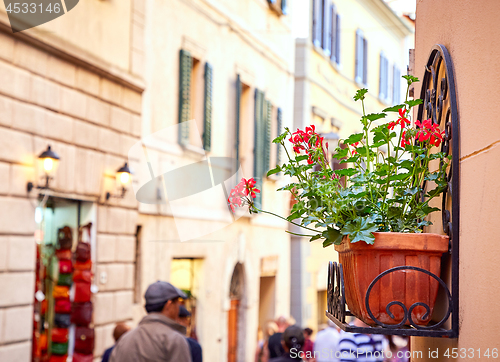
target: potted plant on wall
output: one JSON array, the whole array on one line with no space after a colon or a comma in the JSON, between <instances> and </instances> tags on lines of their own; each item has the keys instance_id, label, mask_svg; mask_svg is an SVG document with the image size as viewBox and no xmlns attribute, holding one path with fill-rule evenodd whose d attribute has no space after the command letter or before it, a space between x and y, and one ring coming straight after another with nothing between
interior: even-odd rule
<instances>
[{"instance_id":1,"label":"potted plant on wall","mask_svg":"<svg viewBox=\"0 0 500 362\"><path fill-rule=\"evenodd\" d=\"M412 76L403 76L407 82L406 101L402 104L384 109L381 113L365 114L366 89L359 89L353 99L361 102L363 113L361 119L362 131L340 141L333 156L347 168L333 170L328 155L328 145L312 126L293 133L288 129L272 142L283 145L289 160L268 172L268 176L280 172L292 177L293 182L279 189L290 192L296 200L286 220L306 230L307 234L297 235L310 237L310 241L322 240L324 247L334 245L344 272L346 301L352 313L369 325L375 324L366 307L365 297L369 284L381 273L396 266L412 266L424 269L439 277L442 254L448 250L448 236L423 232L424 227L430 224L426 219L427 215L440 209L428 205L430 201L440 195L447 188L446 169L449 159L443 152L435 152L443 140L444 133L430 120L416 121L413 128L410 119L411 109L423 101L407 99L410 85L419 80ZM386 275L373 287L368 301L370 310L377 321L387 324L410 324L405 312L415 303L420 303L410 311L411 321L418 325L425 325L430 321L439 285L438 281L423 273L396 272ZM254 179L243 180L232 190L228 201L231 207L249 205L250 213L262 212L280 216L255 207L253 200L257 191ZM389 122L383 122L388 113L397 115ZM433 163L440 166L433 170L429 165ZM287 149L286 142L291 142L292 150Z\"/></svg>"}]
</instances>

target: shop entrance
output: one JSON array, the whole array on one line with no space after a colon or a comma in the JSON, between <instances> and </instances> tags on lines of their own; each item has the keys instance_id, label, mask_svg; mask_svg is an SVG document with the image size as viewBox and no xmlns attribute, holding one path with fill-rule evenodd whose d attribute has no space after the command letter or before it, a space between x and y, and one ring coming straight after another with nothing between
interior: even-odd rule
<instances>
[{"instance_id":1,"label":"shop entrance","mask_svg":"<svg viewBox=\"0 0 500 362\"><path fill-rule=\"evenodd\" d=\"M88 342L94 338L92 319L92 308L91 293L97 291L92 287L96 253L95 238L96 205L92 202L55 197L44 197L36 208L35 215L37 227L35 238L37 245L35 296L33 326L32 360L36 362L46 360L52 356L72 356L75 350L84 355L93 355L93 343L81 343L81 339Z\"/></svg>"}]
</instances>

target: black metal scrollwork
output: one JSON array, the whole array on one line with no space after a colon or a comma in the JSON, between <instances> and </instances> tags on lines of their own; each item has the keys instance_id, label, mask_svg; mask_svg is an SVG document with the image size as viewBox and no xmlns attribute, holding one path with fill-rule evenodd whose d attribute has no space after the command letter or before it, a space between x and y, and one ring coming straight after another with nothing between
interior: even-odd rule
<instances>
[{"instance_id":1,"label":"black metal scrollwork","mask_svg":"<svg viewBox=\"0 0 500 362\"><path fill-rule=\"evenodd\" d=\"M459 163L460 159L459 138L459 123L455 89L453 66L447 49L441 45L435 45L431 51L425 70L420 96L425 101L419 106L417 119L422 120L430 119L444 131L444 137L441 147L441 152L452 156L451 164L442 162L439 166L441 171L446 172L447 186L442 196L442 223L443 231L449 236L451 260L451 288L449 289L445 282L436 275L426 270L411 266L401 266L388 269L377 276L371 283L365 295L365 304L370 317L379 325L375 327L356 327L345 323L345 315L352 315L346 308L343 272L342 265L334 262L329 264L328 277L328 283L327 316L344 330L349 332L422 336L456 338L458 334L458 282L459 210ZM370 293L375 284L383 277L394 272L404 272L409 270L426 274L437 281L445 292L448 302L448 308L443 318L436 324L429 326L418 326L412 318L412 313L416 307L423 307L426 311L423 319L428 319L430 312L430 307L424 303L414 303L408 309L401 301L392 301L386 306L386 310L390 317L395 318L390 309L396 305L403 309L404 315L403 320L395 325L384 324L376 319L370 309L369 303ZM442 328L451 315L451 330ZM410 326L405 325L408 320Z\"/></svg>"}]
</instances>

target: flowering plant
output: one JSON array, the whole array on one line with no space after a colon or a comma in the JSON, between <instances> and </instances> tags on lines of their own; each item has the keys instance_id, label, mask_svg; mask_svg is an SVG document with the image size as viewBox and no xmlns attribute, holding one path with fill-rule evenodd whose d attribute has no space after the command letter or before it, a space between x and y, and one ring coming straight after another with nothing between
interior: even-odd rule
<instances>
[{"instance_id":1,"label":"flowering plant","mask_svg":"<svg viewBox=\"0 0 500 362\"><path fill-rule=\"evenodd\" d=\"M430 119L415 122L416 128L411 127L410 110L423 102L419 99L408 100L409 85L419 80L406 74L407 87L405 103L384 109L381 113L366 114L364 102L367 90L359 89L354 97L354 101L361 101L363 112L361 119L362 131L340 141L333 157L345 168L333 169L328 156L328 144L316 131L314 126L306 127L305 131L298 130L292 133L289 129L272 141L283 145L289 160L268 172L268 176L280 172L293 177L292 182L279 189L290 191L297 202L293 206L287 220L312 232L308 235L311 241L323 238L323 247L335 244L340 244L344 236L349 236L350 242L364 241L371 245L375 239L372 232L422 232L422 228L432 223L424 219L429 214L440 209L429 206L429 201L442 193L447 188L446 169L449 158L442 152L436 152L432 149L442 143L444 133ZM249 187L239 186L247 198L242 202L237 198L232 205L250 204L250 212L259 212L251 198L255 185L254 180ZM380 123L390 111L396 113L397 120L386 123ZM430 171L429 163L434 160L440 164L436 171ZM286 139L292 144L293 154L289 153L285 144ZM434 188L427 190L423 183L433 183Z\"/></svg>"}]
</instances>

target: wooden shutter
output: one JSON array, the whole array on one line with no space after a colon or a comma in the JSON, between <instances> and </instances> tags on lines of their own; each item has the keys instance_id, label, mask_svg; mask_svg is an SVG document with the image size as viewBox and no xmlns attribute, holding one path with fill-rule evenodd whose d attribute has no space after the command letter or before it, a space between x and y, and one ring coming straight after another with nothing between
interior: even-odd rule
<instances>
[{"instance_id":1,"label":"wooden shutter","mask_svg":"<svg viewBox=\"0 0 500 362\"><path fill-rule=\"evenodd\" d=\"M313 3L313 42L315 46L321 47L322 37L322 29L323 27L322 22L323 18L322 15L322 0L314 0Z\"/></svg>"},{"instance_id":2,"label":"wooden shutter","mask_svg":"<svg viewBox=\"0 0 500 362\"><path fill-rule=\"evenodd\" d=\"M336 52L335 54L336 46L336 9L334 4L331 4L330 9L330 37L329 35L330 41L330 56L333 61L336 61Z\"/></svg>"},{"instance_id":3,"label":"wooden shutter","mask_svg":"<svg viewBox=\"0 0 500 362\"><path fill-rule=\"evenodd\" d=\"M264 151L264 140L263 136L264 132L264 104L265 102L264 97L264 93L256 89L255 94L255 112L254 147L254 174L256 185L261 191L254 200L256 207L261 208L262 196L263 191L262 188L263 182L263 178L261 174L264 167L264 160L265 156Z\"/></svg>"},{"instance_id":4,"label":"wooden shutter","mask_svg":"<svg viewBox=\"0 0 500 362\"><path fill-rule=\"evenodd\" d=\"M239 142L240 144L240 127L241 107L241 103L242 85L239 73L236 81L236 97L235 132L235 147L236 169L237 173L240 165ZM239 175L237 175L237 180L239 179Z\"/></svg>"},{"instance_id":5,"label":"wooden shutter","mask_svg":"<svg viewBox=\"0 0 500 362\"><path fill-rule=\"evenodd\" d=\"M191 77L193 61L190 52L180 49L180 60L179 83L179 142L183 145L189 144L189 121L191 113L191 106L190 102L191 94Z\"/></svg>"},{"instance_id":6,"label":"wooden shutter","mask_svg":"<svg viewBox=\"0 0 500 362\"><path fill-rule=\"evenodd\" d=\"M330 25L328 20L329 18L329 0L322 0L322 40L321 47L326 51L324 52L328 52L328 48L330 47L328 39L329 39L329 25Z\"/></svg>"},{"instance_id":7,"label":"wooden shutter","mask_svg":"<svg viewBox=\"0 0 500 362\"><path fill-rule=\"evenodd\" d=\"M205 63L205 72L204 77L205 82L204 103L204 123L203 142L203 146L206 151L211 151L211 131L212 113L213 91L213 67L209 63Z\"/></svg>"},{"instance_id":8,"label":"wooden shutter","mask_svg":"<svg viewBox=\"0 0 500 362\"><path fill-rule=\"evenodd\" d=\"M335 29L335 35L334 33L335 39L335 48L332 49L332 54L334 51L335 56L335 60L337 64L340 64L340 43L341 45L340 28L341 20L340 16L337 12L336 14Z\"/></svg>"},{"instance_id":9,"label":"wooden shutter","mask_svg":"<svg viewBox=\"0 0 500 362\"><path fill-rule=\"evenodd\" d=\"M359 83L361 83L362 77L360 70L361 62L361 39L360 35L359 30L357 30L355 36L355 81Z\"/></svg>"},{"instance_id":10,"label":"wooden shutter","mask_svg":"<svg viewBox=\"0 0 500 362\"><path fill-rule=\"evenodd\" d=\"M265 103L265 107L264 132L263 136L264 140L264 159L263 168L261 172L262 177L265 177L270 168L271 148L271 139L272 105L270 101L266 100Z\"/></svg>"},{"instance_id":11,"label":"wooden shutter","mask_svg":"<svg viewBox=\"0 0 500 362\"><path fill-rule=\"evenodd\" d=\"M380 53L380 57L379 76L379 98L384 98L383 93L383 75L384 59L382 53Z\"/></svg>"},{"instance_id":12,"label":"wooden shutter","mask_svg":"<svg viewBox=\"0 0 500 362\"><path fill-rule=\"evenodd\" d=\"M277 110L277 136L278 136L283 132L282 129L282 110L283 109L279 108ZM282 147L280 143L276 144L276 163L277 165L281 165L281 157Z\"/></svg>"},{"instance_id":13,"label":"wooden shutter","mask_svg":"<svg viewBox=\"0 0 500 362\"><path fill-rule=\"evenodd\" d=\"M367 41L363 36L362 39L362 66L363 74L362 72L363 78L363 84L367 85Z\"/></svg>"}]
</instances>

